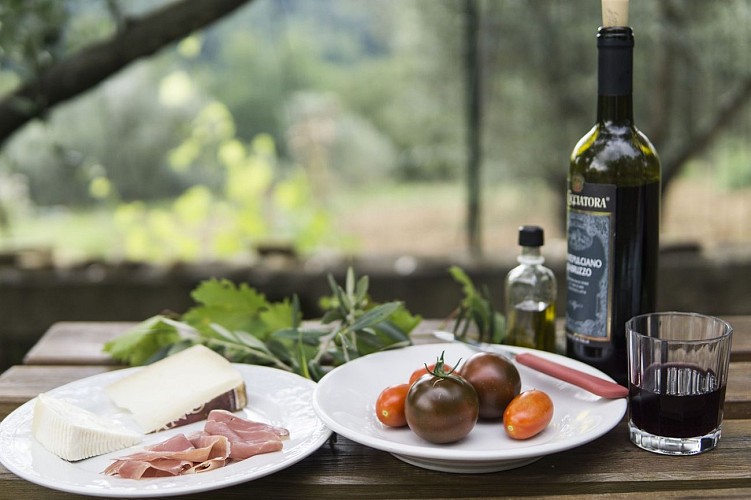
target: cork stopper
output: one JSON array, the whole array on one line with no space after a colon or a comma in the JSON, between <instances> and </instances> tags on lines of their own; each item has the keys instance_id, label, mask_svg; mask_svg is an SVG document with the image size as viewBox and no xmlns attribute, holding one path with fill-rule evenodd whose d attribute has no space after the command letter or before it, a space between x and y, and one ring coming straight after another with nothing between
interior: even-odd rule
<instances>
[{"instance_id":1,"label":"cork stopper","mask_svg":"<svg viewBox=\"0 0 751 500\"><path fill-rule=\"evenodd\" d=\"M628 14L629 0L602 0L602 15L603 27L613 27L628 26Z\"/></svg>"}]
</instances>

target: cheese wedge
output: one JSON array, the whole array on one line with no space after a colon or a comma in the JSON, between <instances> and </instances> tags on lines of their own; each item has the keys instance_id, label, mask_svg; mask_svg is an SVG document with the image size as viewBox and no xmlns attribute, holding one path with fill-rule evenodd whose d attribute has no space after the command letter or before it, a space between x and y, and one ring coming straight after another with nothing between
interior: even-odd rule
<instances>
[{"instance_id":1,"label":"cheese wedge","mask_svg":"<svg viewBox=\"0 0 751 500\"><path fill-rule=\"evenodd\" d=\"M60 399L41 393L36 399L32 423L32 434L44 447L64 460L75 461L84 459L125 448L141 442L142 435L126 428L118 422L98 415Z\"/></svg>"},{"instance_id":2,"label":"cheese wedge","mask_svg":"<svg viewBox=\"0 0 751 500\"><path fill-rule=\"evenodd\" d=\"M244 380L238 370L222 356L202 345L197 345L163 359L106 387L106 393L116 405L132 412L135 421L145 433L152 432L181 425L205 418L211 409L239 410L247 404Z\"/></svg>"}]
</instances>

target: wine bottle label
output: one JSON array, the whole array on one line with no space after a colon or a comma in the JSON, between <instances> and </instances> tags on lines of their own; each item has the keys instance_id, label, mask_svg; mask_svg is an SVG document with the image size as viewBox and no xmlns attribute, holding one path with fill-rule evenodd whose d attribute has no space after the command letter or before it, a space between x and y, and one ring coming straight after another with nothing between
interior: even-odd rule
<instances>
[{"instance_id":1,"label":"wine bottle label","mask_svg":"<svg viewBox=\"0 0 751 500\"><path fill-rule=\"evenodd\" d=\"M566 273L567 282L566 329L568 335L585 342L611 340L609 308L611 289L614 246L613 242L616 199L616 185L585 183L582 177L577 175L571 179L568 194L568 247Z\"/></svg>"}]
</instances>

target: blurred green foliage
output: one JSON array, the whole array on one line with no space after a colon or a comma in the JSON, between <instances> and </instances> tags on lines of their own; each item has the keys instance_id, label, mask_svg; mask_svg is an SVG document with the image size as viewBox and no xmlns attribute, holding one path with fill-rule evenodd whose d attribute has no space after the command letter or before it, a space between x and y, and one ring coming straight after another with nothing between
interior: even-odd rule
<instances>
[{"instance_id":1,"label":"blurred green foliage","mask_svg":"<svg viewBox=\"0 0 751 500\"><path fill-rule=\"evenodd\" d=\"M383 182L460 181L466 159L463 85L462 2L454 0L256 0L225 20L125 70L87 94L55 109L45 120L30 124L3 147L0 161L0 227L43 206L113 210L127 258L165 261L228 258L270 238L292 243L300 252L341 243L341 235L333 234L328 194ZM555 191L565 178L567 153L594 120L596 51L594 34L599 23L599 5L587 0L482 1L483 180L486 191L498 183L542 181ZM631 24L636 27L635 112L637 121L648 136L662 135L658 150L670 154L712 111L731 83L749 74L749 31L730 27L749 24L751 5L744 0L709 2L671 0L679 32L666 25L659 1L631 4ZM114 33L122 15L143 14L162 2L145 1L9 0L0 4L0 91L7 92L51 62ZM751 118L748 113L726 132L727 139L709 152L727 187L751 186L748 135ZM661 109L655 104L657 73L663 66L657 47L677 47L676 70L681 77L668 94L680 104L671 108L667 133L657 134Z\"/></svg>"},{"instance_id":2,"label":"blurred green foliage","mask_svg":"<svg viewBox=\"0 0 751 500\"><path fill-rule=\"evenodd\" d=\"M183 172L204 164L207 157L217 158L222 172L214 177L223 181L213 190L210 182L193 185L165 206L149 206L140 201L119 204L115 210L115 224L122 231L124 256L131 260L163 262L230 259L251 253L254 246L272 239L290 245L296 250L304 253L323 245L334 236L329 214L312 196L306 172L298 167L280 168L273 139L267 134L258 135L248 145L236 137L234 121L227 108L219 102L210 102L199 112L193 123L190 135L169 153L170 165L174 171Z\"/></svg>"}]
</instances>

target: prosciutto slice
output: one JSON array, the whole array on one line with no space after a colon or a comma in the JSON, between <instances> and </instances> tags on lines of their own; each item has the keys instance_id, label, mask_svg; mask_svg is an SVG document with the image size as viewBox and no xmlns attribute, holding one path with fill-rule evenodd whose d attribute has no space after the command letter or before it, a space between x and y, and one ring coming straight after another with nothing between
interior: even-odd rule
<instances>
[{"instance_id":1,"label":"prosciutto slice","mask_svg":"<svg viewBox=\"0 0 751 500\"><path fill-rule=\"evenodd\" d=\"M276 434L279 438L284 439L289 438L289 432L287 429L259 422L250 421L237 416L230 412L225 410L214 410L209 413L207 423L217 422L224 423L234 431L239 434L250 431L264 430Z\"/></svg>"},{"instance_id":2,"label":"prosciutto slice","mask_svg":"<svg viewBox=\"0 0 751 500\"><path fill-rule=\"evenodd\" d=\"M232 461L240 461L259 454L283 450L283 439L290 437L287 429L244 419L224 410L215 410L210 413L203 430L190 435L178 434L162 442L135 453L117 459L104 470L104 474L113 475L131 479L172 476L205 472L221 467Z\"/></svg>"},{"instance_id":3,"label":"prosciutto slice","mask_svg":"<svg viewBox=\"0 0 751 500\"><path fill-rule=\"evenodd\" d=\"M224 464L229 456L229 441L224 436L213 436L200 433L189 438L182 434L178 434L163 442L127 456L118 459L105 469L104 473L110 475L117 475L127 478L155 477L172 476L187 473L213 469Z\"/></svg>"},{"instance_id":4,"label":"prosciutto slice","mask_svg":"<svg viewBox=\"0 0 751 500\"><path fill-rule=\"evenodd\" d=\"M134 479L175 476L187 472L193 467L193 463L188 461L159 458L148 461L126 458L117 460L105 469L104 473L108 475L119 475L120 477Z\"/></svg>"}]
</instances>

